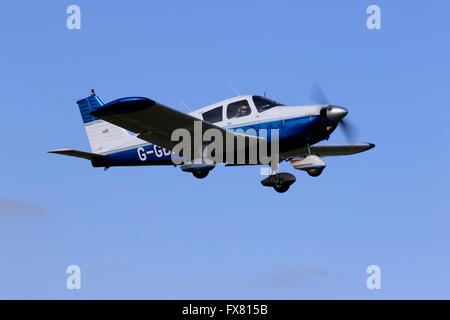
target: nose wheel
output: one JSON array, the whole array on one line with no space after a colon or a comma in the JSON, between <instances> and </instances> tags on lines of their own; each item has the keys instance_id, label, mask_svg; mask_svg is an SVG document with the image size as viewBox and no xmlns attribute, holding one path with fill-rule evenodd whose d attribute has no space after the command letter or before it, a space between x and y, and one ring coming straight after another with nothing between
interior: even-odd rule
<instances>
[{"instance_id":1,"label":"nose wheel","mask_svg":"<svg viewBox=\"0 0 450 320\"><path fill-rule=\"evenodd\" d=\"M295 176L289 173L276 173L278 174L271 175L260 182L263 186L272 187L279 193L283 193L287 191L290 187L296 180Z\"/></svg>"},{"instance_id":2,"label":"nose wheel","mask_svg":"<svg viewBox=\"0 0 450 320\"><path fill-rule=\"evenodd\" d=\"M274 190L279 193L283 193L287 191L290 187L290 185L285 185L279 186L275 185L274 187L273 185Z\"/></svg>"},{"instance_id":3,"label":"nose wheel","mask_svg":"<svg viewBox=\"0 0 450 320\"><path fill-rule=\"evenodd\" d=\"M193 171L192 173L196 178L201 179L205 178L209 174L209 170L195 170L197 171Z\"/></svg>"}]
</instances>

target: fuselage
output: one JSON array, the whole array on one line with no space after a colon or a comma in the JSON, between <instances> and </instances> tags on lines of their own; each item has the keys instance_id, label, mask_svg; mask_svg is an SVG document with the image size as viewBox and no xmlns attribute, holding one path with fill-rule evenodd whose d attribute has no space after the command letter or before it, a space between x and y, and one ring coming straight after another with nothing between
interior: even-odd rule
<instances>
[{"instance_id":1,"label":"fuselage","mask_svg":"<svg viewBox=\"0 0 450 320\"><path fill-rule=\"evenodd\" d=\"M215 103L190 113L194 117L231 131L255 132L259 133L261 129L265 129L269 132L273 129L279 129L279 148L281 153L317 143L328 138L337 126L337 122L329 120L321 115L321 111L327 105L286 106L276 101L258 96L247 95L235 97ZM150 143L133 135L128 142L114 147L112 151L105 152L106 159L99 163L93 162L93 166L119 166L142 165L173 165L171 158L171 151ZM245 113L241 112L246 109Z\"/></svg>"}]
</instances>

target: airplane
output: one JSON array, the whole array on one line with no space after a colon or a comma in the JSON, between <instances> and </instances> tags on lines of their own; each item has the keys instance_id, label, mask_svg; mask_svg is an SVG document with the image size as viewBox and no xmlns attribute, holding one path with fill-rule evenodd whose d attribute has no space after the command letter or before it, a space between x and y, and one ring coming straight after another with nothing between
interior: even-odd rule
<instances>
[{"instance_id":1,"label":"airplane","mask_svg":"<svg viewBox=\"0 0 450 320\"><path fill-rule=\"evenodd\" d=\"M104 104L92 88L90 96L77 101L91 148L91 152L69 149L52 150L48 153L58 154L90 160L93 167L102 167L106 170L111 167L120 166L149 166L164 165L179 166L182 171L189 172L199 179L205 178L217 163L209 161L193 162L183 154L179 154L180 164L174 164L173 158L174 154L173 150L177 142L170 139L174 130L181 128L194 135L195 123L201 123L203 132L209 128L234 137L243 136L250 140L257 137L238 133L239 130L253 129L258 133L265 129L278 129L279 156L278 161L290 161L293 168L304 171L313 177L319 176L327 165L321 157L357 154L374 148L374 143L317 144L329 138L339 124L349 138L352 134L351 125L343 119L349 113L346 108L329 103L320 87L315 86L314 94L319 103L313 105L295 106L287 106L282 103L264 96L254 95L239 95L210 105L189 113L184 113L145 97L125 97ZM268 170L269 176L260 182L263 186L272 187L279 193L286 192L296 180L293 174ZM240 165L224 159L221 163L227 166ZM260 160L255 164L262 164Z\"/></svg>"}]
</instances>

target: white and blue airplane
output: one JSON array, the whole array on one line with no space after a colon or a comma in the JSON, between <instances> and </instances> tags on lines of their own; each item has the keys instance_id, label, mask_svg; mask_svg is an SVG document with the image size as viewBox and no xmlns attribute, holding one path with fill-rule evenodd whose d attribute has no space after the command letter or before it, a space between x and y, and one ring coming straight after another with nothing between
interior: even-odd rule
<instances>
[{"instance_id":1,"label":"white and blue airplane","mask_svg":"<svg viewBox=\"0 0 450 320\"><path fill-rule=\"evenodd\" d=\"M344 128L346 135L351 135L349 124L342 119L349 113L345 108L333 105L325 101L314 105L300 106L287 106L277 101L259 95L241 95L215 103L187 114L168 107L145 97L131 97L123 98L104 104L92 89L91 95L77 102L91 147L91 152L68 149L53 150L48 152L90 160L93 167L102 167L106 169L115 166L174 165L171 149L178 143L171 140L171 134L175 129L184 128L194 135L194 122L200 121L204 130L215 128L224 133L235 134L236 129L253 129L257 132L262 129L279 129L279 161L290 161L294 168L305 171L311 176L320 176L326 165L321 157L356 154L373 148L373 143L353 143L328 145L316 143L328 139L339 124ZM261 182L264 186L272 187L278 192L286 192L295 181L295 177L289 173L272 172L269 176ZM216 163L199 163L186 162L179 165L183 171L190 172L197 178L205 178L214 167ZM319 86L315 91L321 100L326 100Z\"/></svg>"}]
</instances>

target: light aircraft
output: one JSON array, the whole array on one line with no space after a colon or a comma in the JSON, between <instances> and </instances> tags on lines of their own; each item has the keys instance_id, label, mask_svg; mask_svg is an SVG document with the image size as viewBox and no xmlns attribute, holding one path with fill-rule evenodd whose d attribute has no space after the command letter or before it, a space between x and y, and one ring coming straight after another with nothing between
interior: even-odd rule
<instances>
[{"instance_id":1,"label":"light aircraft","mask_svg":"<svg viewBox=\"0 0 450 320\"><path fill-rule=\"evenodd\" d=\"M48 152L90 160L93 167L103 167L107 169L114 166L173 165L172 151L177 142L171 140L171 134L178 128L186 129L189 133L194 134L194 122L201 122L202 131L213 128L227 134L237 135L237 129L247 130L254 129L257 133L262 129L278 129L279 161L290 161L294 168L305 171L311 176L316 177L322 173L326 165L322 157L355 154L371 149L376 145L370 143L316 144L323 140L328 140L333 131L340 125L348 137L352 137L352 126L344 118L348 113L347 109L329 103L320 87L316 85L313 90L313 98L320 103L304 106L288 106L264 96L252 95L240 95L213 104L186 114L144 97L126 97L104 104L92 89L90 96L77 101L91 147L91 152L68 149L53 150ZM280 173L270 172L268 177L261 181L262 185L272 187L278 192L286 192L295 181L295 176L289 173ZM195 177L201 179L206 177L216 164L209 162L194 163L187 161L178 166L184 171L192 173ZM242 164L228 163L224 160L225 166Z\"/></svg>"}]
</instances>

